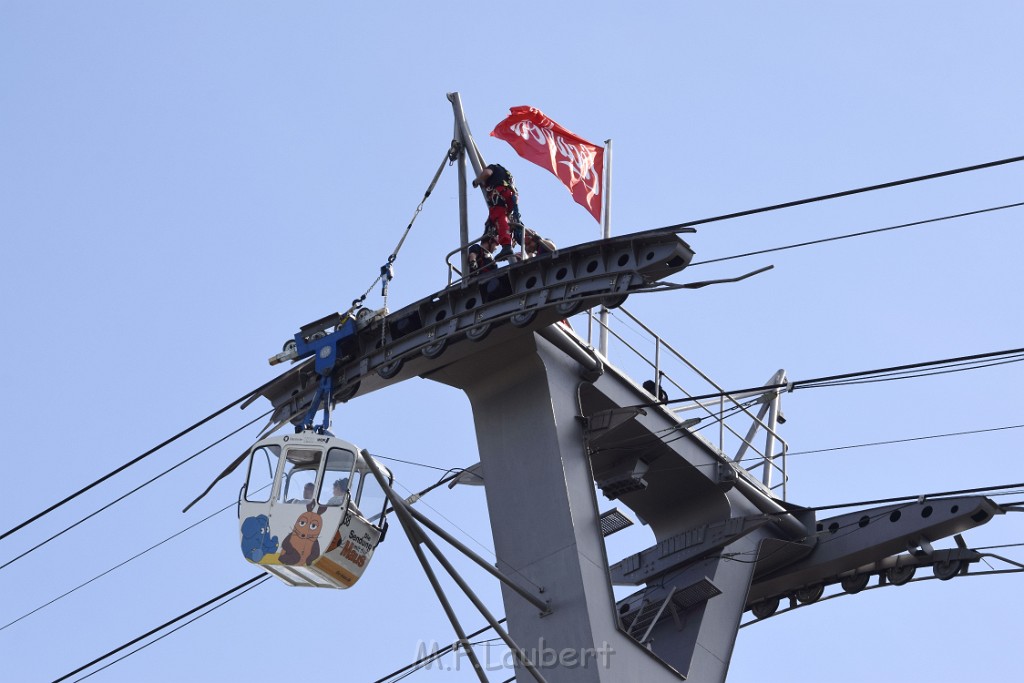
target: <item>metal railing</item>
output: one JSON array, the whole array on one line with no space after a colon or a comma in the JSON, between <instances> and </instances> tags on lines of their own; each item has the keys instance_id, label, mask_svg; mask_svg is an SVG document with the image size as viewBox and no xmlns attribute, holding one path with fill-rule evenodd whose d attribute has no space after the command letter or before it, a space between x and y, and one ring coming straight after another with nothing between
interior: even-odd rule
<instances>
[{"instance_id":1,"label":"metal railing","mask_svg":"<svg viewBox=\"0 0 1024 683\"><path fill-rule=\"evenodd\" d=\"M609 325L604 325L593 311L588 312L587 342L593 346L595 326L609 334L654 371L654 389L651 393L656 399L661 397L663 383L667 382L689 399L707 393L719 393L718 400L712 402L694 399L690 405L670 409L677 414L692 410L700 410L719 424L718 448L725 455L726 433L732 435L740 443L733 462L742 462L748 450L756 454L757 463L745 468L748 472L762 467L762 483L771 490L781 488L785 500L787 482L786 457L790 445L776 431L780 416L780 395L785 390L777 388L732 395L684 356L657 333L627 310L620 307L611 312L613 318L622 313L646 335L654 345L653 361ZM669 359L680 363L714 391L692 392L665 372L662 352L667 352ZM736 431L726 420L734 414L744 414L752 420L746 435ZM767 436L763 450L754 444L754 437L762 428ZM785 373L780 370L769 380L768 385L777 385L785 382ZM772 471L780 474L781 482L772 486ZM756 415L748 407L761 402L762 407ZM694 427L704 418L696 418L694 422L684 421L684 425ZM746 403L740 403L744 399L752 399Z\"/></svg>"}]
</instances>

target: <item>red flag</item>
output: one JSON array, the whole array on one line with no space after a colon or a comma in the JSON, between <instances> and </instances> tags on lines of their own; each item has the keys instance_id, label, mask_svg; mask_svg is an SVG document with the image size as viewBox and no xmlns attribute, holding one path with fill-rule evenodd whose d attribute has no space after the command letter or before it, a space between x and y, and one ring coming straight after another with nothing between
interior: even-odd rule
<instances>
[{"instance_id":1,"label":"red flag","mask_svg":"<svg viewBox=\"0 0 1024 683\"><path fill-rule=\"evenodd\" d=\"M508 142L520 156L552 172L568 187L575 201L585 207L600 223L602 198L603 149L575 135L550 119L537 109L525 106L510 108L510 115L495 127L490 135Z\"/></svg>"}]
</instances>

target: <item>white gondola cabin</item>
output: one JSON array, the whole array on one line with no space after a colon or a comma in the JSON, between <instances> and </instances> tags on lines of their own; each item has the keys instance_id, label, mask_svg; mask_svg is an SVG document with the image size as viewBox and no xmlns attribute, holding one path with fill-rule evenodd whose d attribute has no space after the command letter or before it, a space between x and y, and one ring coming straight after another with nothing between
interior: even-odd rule
<instances>
[{"instance_id":1,"label":"white gondola cabin","mask_svg":"<svg viewBox=\"0 0 1024 683\"><path fill-rule=\"evenodd\" d=\"M387 499L357 446L336 437L309 431L297 434L268 437L256 443L250 451L247 480L241 491L238 505L241 549L247 560L293 586L349 588L361 577L386 529L385 514ZM386 468L374 461L390 487L393 475Z\"/></svg>"}]
</instances>

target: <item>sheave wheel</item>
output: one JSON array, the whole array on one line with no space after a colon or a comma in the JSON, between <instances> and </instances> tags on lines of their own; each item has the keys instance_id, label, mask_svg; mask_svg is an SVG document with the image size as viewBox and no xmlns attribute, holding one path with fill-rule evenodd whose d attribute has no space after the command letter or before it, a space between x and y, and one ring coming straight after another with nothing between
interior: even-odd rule
<instances>
[{"instance_id":1,"label":"sheave wheel","mask_svg":"<svg viewBox=\"0 0 1024 683\"><path fill-rule=\"evenodd\" d=\"M346 402L352 398L358 391L361 383L357 381L352 384L344 388L337 396L337 400L342 403Z\"/></svg>"},{"instance_id":2,"label":"sheave wheel","mask_svg":"<svg viewBox=\"0 0 1024 683\"><path fill-rule=\"evenodd\" d=\"M569 299L556 304L555 309L561 316L566 317L573 315L581 308L583 303L581 299L577 298Z\"/></svg>"},{"instance_id":3,"label":"sheave wheel","mask_svg":"<svg viewBox=\"0 0 1024 683\"><path fill-rule=\"evenodd\" d=\"M510 317L510 323L517 328L525 327L532 323L537 318L537 311L535 310L517 312Z\"/></svg>"},{"instance_id":4,"label":"sheave wheel","mask_svg":"<svg viewBox=\"0 0 1024 683\"><path fill-rule=\"evenodd\" d=\"M390 379L396 376L400 371L404 363L403 359L399 358L378 367L377 374L383 379Z\"/></svg>"},{"instance_id":5,"label":"sheave wheel","mask_svg":"<svg viewBox=\"0 0 1024 683\"><path fill-rule=\"evenodd\" d=\"M624 294L616 295L602 297L601 302L607 309L615 309L622 305L626 300L628 295Z\"/></svg>"},{"instance_id":6,"label":"sheave wheel","mask_svg":"<svg viewBox=\"0 0 1024 683\"><path fill-rule=\"evenodd\" d=\"M938 562L933 565L933 573L936 578L944 581L952 579L961 571L963 564L963 560L945 560L947 561Z\"/></svg>"},{"instance_id":7,"label":"sheave wheel","mask_svg":"<svg viewBox=\"0 0 1024 683\"><path fill-rule=\"evenodd\" d=\"M756 618L761 619L772 616L778 609L780 602L779 597L774 597L776 598L766 599L754 604L751 611Z\"/></svg>"},{"instance_id":8,"label":"sheave wheel","mask_svg":"<svg viewBox=\"0 0 1024 683\"><path fill-rule=\"evenodd\" d=\"M819 583L814 585L808 586L797 590L795 594L798 601L802 604L810 604L819 600L822 596L824 592L824 584Z\"/></svg>"},{"instance_id":9,"label":"sheave wheel","mask_svg":"<svg viewBox=\"0 0 1024 683\"><path fill-rule=\"evenodd\" d=\"M435 359L441 356L448 346L448 338L442 338L428 344L421 349L421 354L428 359Z\"/></svg>"},{"instance_id":10,"label":"sheave wheel","mask_svg":"<svg viewBox=\"0 0 1024 683\"><path fill-rule=\"evenodd\" d=\"M492 323L488 322L469 328L466 332L466 337L472 341L481 341L489 334L492 328Z\"/></svg>"},{"instance_id":11,"label":"sheave wheel","mask_svg":"<svg viewBox=\"0 0 1024 683\"><path fill-rule=\"evenodd\" d=\"M886 571L886 576L890 583L897 586L903 585L909 582L913 577L916 571L916 566L912 565L905 565L892 567Z\"/></svg>"},{"instance_id":12,"label":"sheave wheel","mask_svg":"<svg viewBox=\"0 0 1024 683\"><path fill-rule=\"evenodd\" d=\"M846 593L851 594L855 594L866 588L870 580L871 576L870 574L856 574L852 576L844 577L841 581L841 586Z\"/></svg>"}]
</instances>

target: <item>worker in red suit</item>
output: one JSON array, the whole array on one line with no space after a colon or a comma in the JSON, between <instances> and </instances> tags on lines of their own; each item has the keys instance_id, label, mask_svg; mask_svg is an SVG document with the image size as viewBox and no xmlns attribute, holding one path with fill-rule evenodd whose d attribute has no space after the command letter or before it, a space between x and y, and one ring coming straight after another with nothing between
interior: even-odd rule
<instances>
[{"instance_id":1,"label":"worker in red suit","mask_svg":"<svg viewBox=\"0 0 1024 683\"><path fill-rule=\"evenodd\" d=\"M488 217L485 223L485 232L492 232L496 234L501 248L494 258L497 261L510 259L513 254L513 227L520 231L521 219L518 206L518 194L512 175L502 165L492 164L484 168L473 182L473 187L484 187L489 207Z\"/></svg>"}]
</instances>

